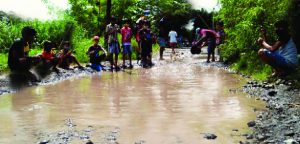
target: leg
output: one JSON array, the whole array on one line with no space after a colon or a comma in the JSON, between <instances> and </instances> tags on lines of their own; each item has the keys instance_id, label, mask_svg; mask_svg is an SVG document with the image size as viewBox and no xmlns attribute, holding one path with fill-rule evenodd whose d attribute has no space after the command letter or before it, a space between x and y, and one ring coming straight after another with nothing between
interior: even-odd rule
<instances>
[{"instance_id":1,"label":"leg","mask_svg":"<svg viewBox=\"0 0 300 144\"><path fill-rule=\"evenodd\" d=\"M214 63L215 59L215 45L212 49L212 60Z\"/></svg>"},{"instance_id":2,"label":"leg","mask_svg":"<svg viewBox=\"0 0 300 144\"><path fill-rule=\"evenodd\" d=\"M70 63L73 62L75 62L78 66L79 68L83 68L79 62L74 55L70 55L70 61L71 59Z\"/></svg>"},{"instance_id":3,"label":"leg","mask_svg":"<svg viewBox=\"0 0 300 144\"><path fill-rule=\"evenodd\" d=\"M163 55L164 47L160 47L160 60L163 60Z\"/></svg>"},{"instance_id":4,"label":"leg","mask_svg":"<svg viewBox=\"0 0 300 144\"><path fill-rule=\"evenodd\" d=\"M284 69L285 66L287 69L287 65L288 65L284 58L281 58L283 57L270 51L265 49L261 49L258 51L258 55L263 62L269 65L274 68L275 72L275 75L281 75L283 74L285 70L284 71L285 67Z\"/></svg>"}]
</instances>

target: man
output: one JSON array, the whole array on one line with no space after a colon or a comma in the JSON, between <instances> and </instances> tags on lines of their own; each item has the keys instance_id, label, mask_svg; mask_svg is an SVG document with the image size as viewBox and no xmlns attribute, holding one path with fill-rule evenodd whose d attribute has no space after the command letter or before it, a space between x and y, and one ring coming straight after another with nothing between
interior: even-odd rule
<instances>
[{"instance_id":1,"label":"man","mask_svg":"<svg viewBox=\"0 0 300 144\"><path fill-rule=\"evenodd\" d=\"M22 38L14 41L9 50L8 61L8 65L12 73L13 72L22 73L27 75L28 76L33 80L37 80L37 78L29 71L32 67L40 62L40 58L38 57L31 57L27 54L29 54L30 47L33 42L37 32L36 31L35 29L30 26L27 26L22 29Z\"/></svg>"},{"instance_id":2,"label":"man","mask_svg":"<svg viewBox=\"0 0 300 144\"><path fill-rule=\"evenodd\" d=\"M110 25L109 23L106 27L106 31L105 31L108 38L107 40L109 55L110 62L112 71L114 67L117 70L121 69L118 66L118 55L120 51L120 47L119 42L117 36L118 32L120 32L120 28L119 27L116 23L116 18L112 16L110 20ZM115 58L114 56L115 54Z\"/></svg>"},{"instance_id":3,"label":"man","mask_svg":"<svg viewBox=\"0 0 300 144\"><path fill-rule=\"evenodd\" d=\"M297 49L295 44L289 33L288 27L288 23L282 20L275 23L275 30L278 37L278 40L272 45L270 45L266 42L265 38L260 37L257 41L258 44L263 47L258 52L258 54L262 61L273 67L275 71L272 75L275 76L283 76L288 73L294 70L298 66Z\"/></svg>"},{"instance_id":4,"label":"man","mask_svg":"<svg viewBox=\"0 0 300 144\"><path fill-rule=\"evenodd\" d=\"M215 53L214 53L216 45L217 45L217 42L219 38L218 32L217 34L214 30L207 29L203 29L199 28L200 39L194 43L194 46L193 44L191 51L193 52L194 50L192 49L198 49L199 44L200 46L200 48L206 45L208 45L208 50L207 63L211 62L210 61L211 54L212 56L212 60L214 63L215 59Z\"/></svg>"}]
</instances>

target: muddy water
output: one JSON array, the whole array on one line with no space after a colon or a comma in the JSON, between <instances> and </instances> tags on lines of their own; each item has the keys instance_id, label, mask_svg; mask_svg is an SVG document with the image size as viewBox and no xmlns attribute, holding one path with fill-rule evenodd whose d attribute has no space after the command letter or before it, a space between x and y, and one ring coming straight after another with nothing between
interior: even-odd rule
<instances>
[{"instance_id":1,"label":"muddy water","mask_svg":"<svg viewBox=\"0 0 300 144\"><path fill-rule=\"evenodd\" d=\"M73 120L76 124L78 129L92 126L95 131L90 139L94 142L99 143L103 142L103 135L109 131L118 130L118 134L117 141L122 144L133 144L136 142L151 144L183 144L216 143L237 143L244 138L238 135L250 132L246 124L249 121L254 119L256 114L253 112L253 108L262 108L263 104L247 97L239 92L228 90L238 88L246 82L240 77L217 68L203 67L204 63L196 57L192 58L187 52L181 56L176 58L167 56L165 61L157 62L155 67L148 69L134 69L136 70L115 73L105 72L91 76L80 78L76 78L51 85L26 88L14 94L0 96L0 143L35 143L40 140L46 135L64 129L65 120L69 118ZM216 140L207 140L203 138L203 133L213 133L218 136ZM71 143L84 143L84 141L75 140ZM231 131L238 128L238 132Z\"/></svg>"}]
</instances>

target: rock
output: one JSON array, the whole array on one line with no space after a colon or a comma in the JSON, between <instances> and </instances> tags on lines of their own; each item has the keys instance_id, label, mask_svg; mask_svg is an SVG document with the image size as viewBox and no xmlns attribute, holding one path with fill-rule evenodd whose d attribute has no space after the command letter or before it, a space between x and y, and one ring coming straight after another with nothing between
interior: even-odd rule
<instances>
[{"instance_id":1,"label":"rock","mask_svg":"<svg viewBox=\"0 0 300 144\"><path fill-rule=\"evenodd\" d=\"M208 133L204 135L204 138L209 139L216 139L218 137L214 134L212 134Z\"/></svg>"},{"instance_id":2,"label":"rock","mask_svg":"<svg viewBox=\"0 0 300 144\"><path fill-rule=\"evenodd\" d=\"M86 144L94 144L90 139Z\"/></svg>"},{"instance_id":3,"label":"rock","mask_svg":"<svg viewBox=\"0 0 300 144\"><path fill-rule=\"evenodd\" d=\"M285 140L284 143L287 144L298 144L300 143L293 139L287 139L289 140Z\"/></svg>"},{"instance_id":4,"label":"rock","mask_svg":"<svg viewBox=\"0 0 300 144\"><path fill-rule=\"evenodd\" d=\"M254 127L256 125L255 121L251 121L247 123L248 127Z\"/></svg>"},{"instance_id":5,"label":"rock","mask_svg":"<svg viewBox=\"0 0 300 144\"><path fill-rule=\"evenodd\" d=\"M232 131L238 132L240 130L236 129L232 129Z\"/></svg>"},{"instance_id":6,"label":"rock","mask_svg":"<svg viewBox=\"0 0 300 144\"><path fill-rule=\"evenodd\" d=\"M287 136L294 136L295 134L296 133L290 130L289 130L287 131L286 131L284 135Z\"/></svg>"},{"instance_id":7,"label":"rock","mask_svg":"<svg viewBox=\"0 0 300 144\"><path fill-rule=\"evenodd\" d=\"M246 136L246 139L253 139L254 138L252 134L250 134Z\"/></svg>"},{"instance_id":8,"label":"rock","mask_svg":"<svg viewBox=\"0 0 300 144\"><path fill-rule=\"evenodd\" d=\"M259 134L258 133L257 138L259 141L263 141L263 140L267 139L267 137L263 135Z\"/></svg>"},{"instance_id":9,"label":"rock","mask_svg":"<svg viewBox=\"0 0 300 144\"><path fill-rule=\"evenodd\" d=\"M275 91L269 91L268 94L270 96L274 96L278 93Z\"/></svg>"},{"instance_id":10,"label":"rock","mask_svg":"<svg viewBox=\"0 0 300 144\"><path fill-rule=\"evenodd\" d=\"M250 144L250 142L246 141L245 142L241 141L240 140L239 144Z\"/></svg>"},{"instance_id":11,"label":"rock","mask_svg":"<svg viewBox=\"0 0 300 144\"><path fill-rule=\"evenodd\" d=\"M44 141L39 142L39 144L47 144L51 141L47 140L42 140Z\"/></svg>"}]
</instances>

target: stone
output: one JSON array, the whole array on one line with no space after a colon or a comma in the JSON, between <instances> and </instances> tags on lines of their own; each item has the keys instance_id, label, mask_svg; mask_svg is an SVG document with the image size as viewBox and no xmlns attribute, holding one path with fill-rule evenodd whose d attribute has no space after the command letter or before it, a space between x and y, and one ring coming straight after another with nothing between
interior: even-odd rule
<instances>
[{"instance_id":1,"label":"stone","mask_svg":"<svg viewBox=\"0 0 300 144\"><path fill-rule=\"evenodd\" d=\"M278 93L275 91L269 91L268 94L270 96L274 96Z\"/></svg>"},{"instance_id":2,"label":"stone","mask_svg":"<svg viewBox=\"0 0 300 144\"><path fill-rule=\"evenodd\" d=\"M208 133L204 135L204 138L211 140L212 139L216 139L218 137L214 134Z\"/></svg>"},{"instance_id":3,"label":"stone","mask_svg":"<svg viewBox=\"0 0 300 144\"><path fill-rule=\"evenodd\" d=\"M238 132L240 130L236 129L232 129L232 131Z\"/></svg>"},{"instance_id":4,"label":"stone","mask_svg":"<svg viewBox=\"0 0 300 144\"><path fill-rule=\"evenodd\" d=\"M250 134L246 136L246 139L253 139L254 138L252 134Z\"/></svg>"},{"instance_id":5,"label":"stone","mask_svg":"<svg viewBox=\"0 0 300 144\"><path fill-rule=\"evenodd\" d=\"M86 144L94 144L90 139L87 143L86 141Z\"/></svg>"},{"instance_id":6,"label":"stone","mask_svg":"<svg viewBox=\"0 0 300 144\"><path fill-rule=\"evenodd\" d=\"M248 127L254 127L256 125L255 121L251 121L247 123Z\"/></svg>"},{"instance_id":7,"label":"stone","mask_svg":"<svg viewBox=\"0 0 300 144\"><path fill-rule=\"evenodd\" d=\"M287 144L298 144L300 143L293 139L287 139L289 140L285 140L284 143Z\"/></svg>"},{"instance_id":8,"label":"stone","mask_svg":"<svg viewBox=\"0 0 300 144\"><path fill-rule=\"evenodd\" d=\"M51 141L47 140L42 140L44 141L39 142L39 144L47 144Z\"/></svg>"}]
</instances>

